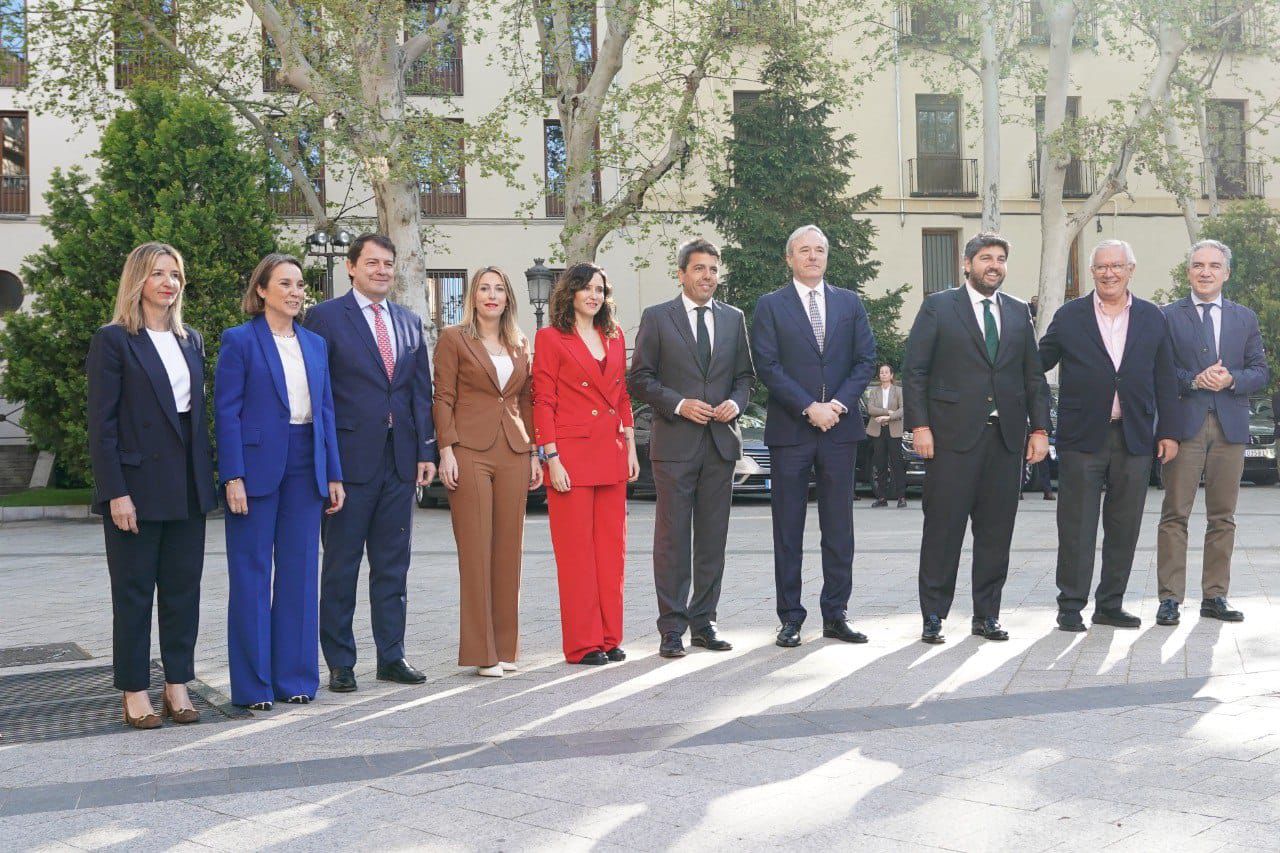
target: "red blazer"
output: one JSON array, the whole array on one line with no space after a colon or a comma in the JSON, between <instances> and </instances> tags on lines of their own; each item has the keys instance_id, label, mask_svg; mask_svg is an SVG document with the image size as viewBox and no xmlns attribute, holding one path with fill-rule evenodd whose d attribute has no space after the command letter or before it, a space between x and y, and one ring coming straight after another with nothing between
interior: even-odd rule
<instances>
[{"instance_id":1,"label":"red blazer","mask_svg":"<svg viewBox=\"0 0 1280 853\"><path fill-rule=\"evenodd\" d=\"M539 445L554 443L573 485L589 486L614 484L626 481L628 452L624 428L632 427L634 423L625 381L626 359L625 342L621 332L614 338L606 340L606 364L603 372L581 339L573 332L565 333L548 326L538 331L535 337L532 396L535 443Z\"/></svg>"}]
</instances>

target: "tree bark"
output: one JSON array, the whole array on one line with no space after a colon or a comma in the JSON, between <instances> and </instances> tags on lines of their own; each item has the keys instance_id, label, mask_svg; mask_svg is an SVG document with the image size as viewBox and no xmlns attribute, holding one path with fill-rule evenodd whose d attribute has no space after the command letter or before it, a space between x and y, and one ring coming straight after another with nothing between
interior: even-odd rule
<instances>
[{"instance_id":1,"label":"tree bark","mask_svg":"<svg viewBox=\"0 0 1280 853\"><path fill-rule=\"evenodd\" d=\"M984 231L999 232L1001 223L1000 193L1001 173L1001 125L1000 84L1002 59L1000 47L997 42L996 0L984 0L980 41L980 78L982 101L983 166L982 179L982 227Z\"/></svg>"}]
</instances>

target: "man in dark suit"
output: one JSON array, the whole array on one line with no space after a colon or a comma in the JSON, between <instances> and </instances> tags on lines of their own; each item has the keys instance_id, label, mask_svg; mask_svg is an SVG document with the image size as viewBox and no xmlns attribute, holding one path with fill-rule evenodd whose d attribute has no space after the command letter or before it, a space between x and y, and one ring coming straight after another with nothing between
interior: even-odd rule
<instances>
[{"instance_id":1,"label":"man in dark suit","mask_svg":"<svg viewBox=\"0 0 1280 853\"><path fill-rule=\"evenodd\" d=\"M770 391L764 440L770 451L775 580L780 627L776 642L781 647L798 647L806 611L801 602L803 538L811 473L816 473L823 573L821 603L824 636L854 643L866 642L866 636L852 629L847 619L854 548L852 504L857 446L866 433L856 407L872 376L876 349L865 309L856 293L829 285L824 281L828 251L828 239L815 225L805 225L793 232L786 244L786 261L793 274L792 282L760 298L755 309L751 345L758 375Z\"/></svg>"},{"instance_id":2,"label":"man in dark suit","mask_svg":"<svg viewBox=\"0 0 1280 853\"><path fill-rule=\"evenodd\" d=\"M677 257L681 294L676 299L646 308L637 333L628 384L632 398L648 403L654 411L649 448L656 494L653 560L659 610L660 656L671 658L684 656L683 633L691 628L693 645L720 652L733 647L717 633L716 611L721 588L735 464L742 454L742 440L737 420L750 398L754 375L743 312L713 299L719 280L720 249L704 239L694 239L680 246Z\"/></svg>"},{"instance_id":3,"label":"man in dark suit","mask_svg":"<svg viewBox=\"0 0 1280 853\"><path fill-rule=\"evenodd\" d=\"M1058 548L1057 571L1059 629L1073 633L1087 630L1080 614L1089 597L1100 509L1104 528L1101 575L1091 623L1123 628L1139 628L1142 620L1122 608L1139 534L1155 442L1161 463L1169 463L1178 455L1177 388L1165 317L1157 305L1133 296L1128 286L1136 265L1131 247L1124 241L1106 240L1094 248L1089 266L1096 286L1093 293L1068 302L1058 310L1039 346L1042 366L1046 371L1059 366L1059 393L1056 447L1059 459Z\"/></svg>"},{"instance_id":4,"label":"man in dark suit","mask_svg":"<svg viewBox=\"0 0 1280 853\"><path fill-rule=\"evenodd\" d=\"M320 614L320 645L330 669L330 689L338 693L355 691L356 648L352 625L360 563L367 551L372 629L377 650L377 679L410 684L422 683L426 677L405 661L406 579L409 564L415 485L428 485L434 476L437 452L432 414L432 389L427 346L418 315L387 300L394 281L395 246L386 236L365 233L353 242L346 259L353 290L310 309L303 325L325 338L328 346L338 442L347 500L342 512L324 518Z\"/></svg>"},{"instance_id":5,"label":"man in dark suit","mask_svg":"<svg viewBox=\"0 0 1280 853\"><path fill-rule=\"evenodd\" d=\"M998 620L1021 484L1023 460L1036 464L1047 454L1051 399L1041 366L1028 306L1020 300L998 291L1006 276L1009 241L995 233L980 233L967 242L964 257L965 285L926 297L909 334L904 362L905 428L913 432L914 450L927 461L923 500L924 520L919 571L919 595L924 624L922 640L927 643L943 643L942 624L952 604L965 529L972 518L973 542L973 633L994 641L1009 639Z\"/></svg>"},{"instance_id":6,"label":"man in dark suit","mask_svg":"<svg viewBox=\"0 0 1280 853\"><path fill-rule=\"evenodd\" d=\"M1244 463L1244 448L1249 442L1249 395L1261 392L1268 384L1269 372L1255 312L1223 297L1222 292L1231 270L1231 251L1224 243L1204 239L1190 247L1187 268L1192 294L1165 307L1177 378L1180 450L1176 459L1163 469L1164 498L1157 540L1157 571L1160 603L1156 622L1161 625L1177 625L1186 584L1187 524L1203 473L1207 526L1204 540L1201 615L1226 621L1243 621L1243 613L1230 607L1227 600L1235 531L1234 515Z\"/></svg>"}]
</instances>

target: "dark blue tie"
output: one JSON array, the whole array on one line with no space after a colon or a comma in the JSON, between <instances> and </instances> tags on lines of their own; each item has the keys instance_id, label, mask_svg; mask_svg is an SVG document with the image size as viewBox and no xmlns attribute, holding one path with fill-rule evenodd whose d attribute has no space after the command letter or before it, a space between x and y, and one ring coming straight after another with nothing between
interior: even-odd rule
<instances>
[{"instance_id":1,"label":"dark blue tie","mask_svg":"<svg viewBox=\"0 0 1280 853\"><path fill-rule=\"evenodd\" d=\"M1202 310L1202 323L1204 339L1207 345L1207 350L1210 362L1215 363L1219 360L1218 351L1212 320L1212 309L1218 306L1213 303L1207 303L1200 306Z\"/></svg>"}]
</instances>

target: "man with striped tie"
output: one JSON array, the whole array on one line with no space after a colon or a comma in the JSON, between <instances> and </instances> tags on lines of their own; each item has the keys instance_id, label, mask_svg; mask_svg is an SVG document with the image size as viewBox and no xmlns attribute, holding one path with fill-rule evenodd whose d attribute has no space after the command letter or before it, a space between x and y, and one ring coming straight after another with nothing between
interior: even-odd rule
<instances>
[{"instance_id":1,"label":"man with striped tie","mask_svg":"<svg viewBox=\"0 0 1280 853\"><path fill-rule=\"evenodd\" d=\"M825 283L829 244L823 232L813 224L796 229L786 241L785 258L794 278L789 284L760 298L755 309L750 343L758 376L770 390L764 440L770 451L772 516L777 610L781 624L775 643L784 648L799 646L806 612L801 600L803 542L810 478L816 473L823 576L823 587L820 599L824 637L860 644L868 639L849 625L847 609L851 593L854 544L852 505L857 444L866 436L856 405L872 378L877 350L867 315L857 294Z\"/></svg>"},{"instance_id":2,"label":"man with striped tie","mask_svg":"<svg viewBox=\"0 0 1280 853\"><path fill-rule=\"evenodd\" d=\"M972 633L994 641L1009 639L999 620L1001 596L1009 565L1011 540L1020 493L1024 460L1034 465L1047 455L1051 402L1027 303L999 291L1006 276L1009 241L995 233L980 233L967 242L964 255L965 285L933 294L925 299L909 333L903 369L905 428L913 432L914 450L927 461L923 500L924 519L919 570L919 591L923 622L922 642L943 643L942 624L951 607L966 528L973 521Z\"/></svg>"}]
</instances>

